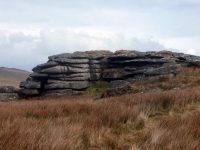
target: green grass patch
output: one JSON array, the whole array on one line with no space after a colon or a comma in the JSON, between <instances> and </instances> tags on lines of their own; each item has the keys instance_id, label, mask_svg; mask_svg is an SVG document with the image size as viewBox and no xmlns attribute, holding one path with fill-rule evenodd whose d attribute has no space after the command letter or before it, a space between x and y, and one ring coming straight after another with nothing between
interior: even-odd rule
<instances>
[{"instance_id":1,"label":"green grass patch","mask_svg":"<svg viewBox=\"0 0 200 150\"><path fill-rule=\"evenodd\" d=\"M101 94L106 90L107 86L108 83L103 81L99 81L95 83L90 83L90 87L87 89L86 94L89 95L100 95Z\"/></svg>"}]
</instances>

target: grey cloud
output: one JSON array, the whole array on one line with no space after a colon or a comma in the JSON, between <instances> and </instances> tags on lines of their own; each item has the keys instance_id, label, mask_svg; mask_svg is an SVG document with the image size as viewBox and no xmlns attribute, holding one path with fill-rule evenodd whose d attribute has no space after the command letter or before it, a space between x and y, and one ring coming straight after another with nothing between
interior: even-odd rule
<instances>
[{"instance_id":1,"label":"grey cloud","mask_svg":"<svg viewBox=\"0 0 200 150\"><path fill-rule=\"evenodd\" d=\"M155 41L150 38L145 38L141 39L137 37L129 37L124 34L113 34L106 37L90 35L83 32L76 33L72 28L67 30L57 30L53 31L47 30L41 30L39 38L36 36L25 35L21 33L10 34L7 38L4 43L0 43L0 50L3 55L0 56L0 62L1 66L8 67L30 70L37 64L46 62L48 56L56 54L69 52L91 50L102 50L100 49L113 50L111 51L122 49L134 49L142 51L153 50L160 50L164 49L164 46Z\"/></svg>"}]
</instances>

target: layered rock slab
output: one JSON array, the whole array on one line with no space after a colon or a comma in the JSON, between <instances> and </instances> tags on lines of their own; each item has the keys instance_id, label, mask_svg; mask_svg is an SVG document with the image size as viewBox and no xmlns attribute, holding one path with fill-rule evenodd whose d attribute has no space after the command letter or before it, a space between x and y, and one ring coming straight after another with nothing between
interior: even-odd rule
<instances>
[{"instance_id":1,"label":"layered rock slab","mask_svg":"<svg viewBox=\"0 0 200 150\"><path fill-rule=\"evenodd\" d=\"M12 86L1 86L0 89L0 101L11 100L15 100L19 99L18 90L18 89Z\"/></svg>"},{"instance_id":2,"label":"layered rock slab","mask_svg":"<svg viewBox=\"0 0 200 150\"><path fill-rule=\"evenodd\" d=\"M27 95L42 95L40 94L47 96L60 95L79 94L89 87L89 82L92 81L97 81L101 78L102 70L102 66L101 61L104 57L104 55L92 54L87 54L83 52L77 52L70 54L71 53L66 53L57 55L49 56L49 60L46 63L38 65L31 70L35 71L30 75L31 79L21 83L20 86L23 90L23 93ZM37 86L37 82L39 83L40 81L40 87L39 84Z\"/></svg>"}]
</instances>

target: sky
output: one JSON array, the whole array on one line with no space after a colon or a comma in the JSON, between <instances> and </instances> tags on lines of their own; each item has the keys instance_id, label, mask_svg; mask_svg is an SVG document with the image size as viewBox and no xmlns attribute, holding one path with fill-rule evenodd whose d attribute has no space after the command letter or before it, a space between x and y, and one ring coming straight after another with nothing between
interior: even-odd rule
<instances>
[{"instance_id":1,"label":"sky","mask_svg":"<svg viewBox=\"0 0 200 150\"><path fill-rule=\"evenodd\" d=\"M150 51L170 50L176 52L180 52L189 54L200 55L200 48L199 44L200 38L200 0L175 0L171 1L167 0L87 0L12 0L0 0L0 67L4 67L15 68L29 71L38 64L44 63L48 60L48 56L63 53L71 53L76 51L95 50L109 50L113 51L123 49L127 50Z\"/></svg>"}]
</instances>

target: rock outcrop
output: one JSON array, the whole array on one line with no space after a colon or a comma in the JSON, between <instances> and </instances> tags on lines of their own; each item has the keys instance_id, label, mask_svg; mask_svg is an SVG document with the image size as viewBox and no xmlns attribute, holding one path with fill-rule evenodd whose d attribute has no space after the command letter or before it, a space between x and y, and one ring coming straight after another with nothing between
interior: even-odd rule
<instances>
[{"instance_id":1,"label":"rock outcrop","mask_svg":"<svg viewBox=\"0 0 200 150\"><path fill-rule=\"evenodd\" d=\"M183 65L194 66L200 66L200 57L181 53L174 53L166 50L158 52L154 51L145 52L133 51L127 51L123 50L121 51L117 51L114 53L106 51L96 51L76 52L71 54L67 53L57 55L49 56L49 60L45 63L38 65L32 69L34 73L31 73L29 78L25 81L20 83L20 87L25 95L32 96L36 95L49 96L65 95L80 94L84 92L89 86L89 82L94 82L100 80L109 81L124 80L133 82L138 81L145 80L149 78L165 75L174 75L178 73ZM117 88L118 87L122 86L120 81L120 83L116 82L118 84Z\"/></svg>"},{"instance_id":2,"label":"rock outcrop","mask_svg":"<svg viewBox=\"0 0 200 150\"><path fill-rule=\"evenodd\" d=\"M18 92L18 89L14 88L16 87L10 86L1 86L0 89L0 101L11 100L15 100L19 99L19 96L17 92Z\"/></svg>"},{"instance_id":3,"label":"rock outcrop","mask_svg":"<svg viewBox=\"0 0 200 150\"><path fill-rule=\"evenodd\" d=\"M25 95L33 96L35 95L50 96L65 95L80 94L89 87L89 82L96 81L100 79L102 73L102 69L101 60L105 57L104 55L88 54L84 52L76 52L72 54L68 53L50 56L48 62L38 65L32 69L33 73L30 76L25 82L21 82L20 87Z\"/></svg>"}]
</instances>

